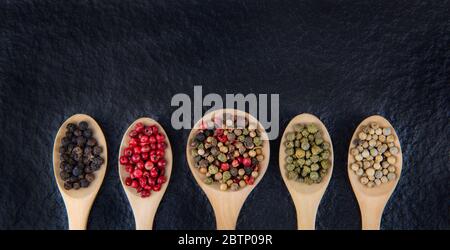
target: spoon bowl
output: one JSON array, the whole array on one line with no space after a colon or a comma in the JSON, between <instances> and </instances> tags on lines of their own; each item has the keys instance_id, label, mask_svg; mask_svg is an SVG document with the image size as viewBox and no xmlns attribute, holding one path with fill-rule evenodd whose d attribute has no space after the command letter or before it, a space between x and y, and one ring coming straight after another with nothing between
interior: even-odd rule
<instances>
[{"instance_id":1,"label":"spoon bowl","mask_svg":"<svg viewBox=\"0 0 450 250\"><path fill-rule=\"evenodd\" d=\"M164 157L166 161L165 174L167 181L163 184L158 192L151 191L151 196L143 198L141 198L135 189L125 184L125 179L130 175L125 171L125 167L120 164L120 161L118 161L119 174L121 183L132 208L135 219L136 229L139 230L151 230L156 212L169 183L172 169L173 157L170 141L165 131L161 125L153 119L143 117L145 118L140 118L135 121L129 126L124 135L120 146L119 157L128 145L130 139L129 136L130 131L134 129L135 125L140 122L147 126L154 125L158 127L159 132L165 136L167 145Z\"/></svg>"},{"instance_id":2,"label":"spoon bowl","mask_svg":"<svg viewBox=\"0 0 450 250\"><path fill-rule=\"evenodd\" d=\"M53 169L57 185L65 204L68 216L69 226L69 230L85 230L90 210L102 183L105 175L107 163L107 144L103 133L97 122L90 116L83 114L76 114L67 119L60 127L56 135L53 148ZM97 141L99 146L103 147L103 151L100 156L104 159L104 162L98 171L94 171L95 179L87 188L81 188L78 190L66 190L64 187L64 182L60 177L60 169L59 167L61 162L60 158L59 149L63 137L64 137L67 130L66 128L67 124L72 123L77 124L82 121L86 121L89 125L89 127L93 132L93 136Z\"/></svg>"},{"instance_id":3,"label":"spoon bowl","mask_svg":"<svg viewBox=\"0 0 450 250\"><path fill-rule=\"evenodd\" d=\"M299 115L298 115L291 120L287 126L283 134L279 151L279 165L282 177L292 198L296 208L298 229L302 229L311 230L315 229L315 221L318 207L328 185L332 175L334 158L332 140L324 124L314 115L304 113ZM286 134L294 131L294 126L297 124L311 124L311 123L316 125L322 133L324 141L330 143L330 166L327 174L320 183L315 183L310 185L293 180L289 180L286 175L286 167L285 169L287 155L285 151Z\"/></svg>"},{"instance_id":4,"label":"spoon bowl","mask_svg":"<svg viewBox=\"0 0 450 250\"><path fill-rule=\"evenodd\" d=\"M349 147L348 160L348 174L352 188L358 201L360 207L362 219L362 229L376 230L380 229L381 218L383 213L384 208L393 192L398 182L401 175L402 165L402 152L398 136L395 130L388 120L381 116L375 115L376 116L371 116L362 121L356 129L354 133ZM397 177L395 180L370 188L360 183L358 177L350 168L351 164L355 162L353 157L350 153L351 149L356 146L353 142L358 138L358 134L361 130L363 126L366 126L375 121L381 127L390 127L395 138L394 143L399 150L397 157L397 161L394 165L396 168Z\"/></svg>"},{"instance_id":5,"label":"spoon bowl","mask_svg":"<svg viewBox=\"0 0 450 250\"><path fill-rule=\"evenodd\" d=\"M247 197L261 180L266 172L268 166L270 154L270 147L267 135L263 127L256 118L245 112L233 109L221 109L209 112L200 120L194 126L189 135L186 150L186 156L191 171L200 188L204 191L212 206L216 217L216 227L220 230L234 230L236 226L238 215ZM261 133L261 138L263 141L262 148L264 159L260 164L259 176L255 180L254 185L248 185L236 191L221 191L218 184L214 183L210 185L204 184L204 177L195 166L195 163L190 151L190 143L195 136L197 131L206 123L214 123L215 118L228 114L237 117L244 117L248 118L250 126L255 126Z\"/></svg>"}]
</instances>

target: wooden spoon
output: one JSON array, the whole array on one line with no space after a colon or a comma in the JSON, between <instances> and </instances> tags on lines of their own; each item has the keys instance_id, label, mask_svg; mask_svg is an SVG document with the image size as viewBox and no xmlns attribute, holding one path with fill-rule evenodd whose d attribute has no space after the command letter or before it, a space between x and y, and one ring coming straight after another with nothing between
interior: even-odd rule
<instances>
[{"instance_id":1,"label":"wooden spoon","mask_svg":"<svg viewBox=\"0 0 450 250\"><path fill-rule=\"evenodd\" d=\"M402 168L402 153L398 137L392 125L383 117L376 115L367 118L358 126L354 133L349 147L348 162L348 174L352 188L358 201L360 207L362 220L362 229L367 230L379 230L382 216L384 208L395 188L399 180ZM362 126L366 126L375 121L381 128L390 127L395 138L394 145L399 148L399 153L396 155L397 161L395 165L396 169L397 177L395 180L370 188L360 183L358 176L350 168L351 164L354 163L354 159L350 152L351 148L357 145L352 143L358 138L358 133L362 130Z\"/></svg>"},{"instance_id":2,"label":"wooden spoon","mask_svg":"<svg viewBox=\"0 0 450 250\"><path fill-rule=\"evenodd\" d=\"M239 213L246 199L263 177L267 169L270 155L270 147L267 135L262 125L254 117L247 113L242 111L231 109L221 109L206 114L192 129L188 138L188 144L186 148L186 154L189 166L192 173L198 184L206 194L213 208L216 218L216 227L220 230L235 230ZM224 114L233 114L239 117L247 117L250 123L257 127L261 132L261 137L263 141L263 151L264 159L260 164L259 176L256 179L253 185L249 185L236 191L226 190L228 191L221 191L218 184L214 183L210 185L204 183L205 176L199 172L195 165L194 159L191 155L190 144L201 124L205 122L211 121L215 118Z\"/></svg>"},{"instance_id":3,"label":"wooden spoon","mask_svg":"<svg viewBox=\"0 0 450 250\"><path fill-rule=\"evenodd\" d=\"M298 229L314 230L317 210L324 193L332 176L334 161L332 141L326 128L322 122L315 116L310 114L305 113L296 116L290 121L285 130L282 138L279 153L279 165L282 177L290 193L297 211L297 215ZM320 183L310 185L287 179L286 172L286 154L285 149L286 133L294 131L294 125L299 124L311 124L311 123L315 124L322 133L324 141L330 143L330 166L327 174Z\"/></svg>"},{"instance_id":4,"label":"wooden spoon","mask_svg":"<svg viewBox=\"0 0 450 250\"><path fill-rule=\"evenodd\" d=\"M158 127L160 133L162 133L166 138L167 147L165 151L165 157L166 163L165 174L167 181L161 186L161 190L157 192L151 191L151 195L148 197L142 198L134 188L125 185L125 179L130 175L125 171L125 167L118 162L119 174L122 185L132 208L135 219L136 229L139 230L151 230L153 225L154 218L161 200L168 186L171 174L173 158L170 141L165 131L161 125L153 119L147 118L139 118L130 125L124 135L120 146L119 155L123 155L123 151L128 145L130 139L129 132L134 129L135 125L140 122L147 126L154 125Z\"/></svg>"},{"instance_id":5,"label":"wooden spoon","mask_svg":"<svg viewBox=\"0 0 450 250\"><path fill-rule=\"evenodd\" d=\"M53 161L54 173L58 188L63 198L67 211L70 230L85 230L87 223L90 209L103 181L105 175L107 164L107 144L103 133L100 127L92 117L84 114L76 114L66 120L59 129L55 139L53 150ZM97 141L99 145L104 149L100 156L104 159L104 162L98 171L94 171L95 179L87 188L81 188L78 190L66 190L64 187L64 182L60 176L60 159L59 148L61 144L61 140L65 136L67 124L72 123L77 124L82 121L86 121L89 125L89 127L93 132L93 136Z\"/></svg>"}]
</instances>

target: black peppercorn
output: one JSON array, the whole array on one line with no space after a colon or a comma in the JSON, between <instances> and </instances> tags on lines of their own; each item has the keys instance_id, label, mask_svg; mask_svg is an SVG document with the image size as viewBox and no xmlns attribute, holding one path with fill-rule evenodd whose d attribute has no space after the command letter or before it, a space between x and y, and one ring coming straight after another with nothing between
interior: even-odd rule
<instances>
[{"instance_id":1,"label":"black peppercorn","mask_svg":"<svg viewBox=\"0 0 450 250\"><path fill-rule=\"evenodd\" d=\"M88 180L84 179L80 180L80 186L84 188L89 186L90 182Z\"/></svg>"},{"instance_id":2,"label":"black peppercorn","mask_svg":"<svg viewBox=\"0 0 450 250\"><path fill-rule=\"evenodd\" d=\"M204 133L206 137L212 136L214 133L214 131L209 129L207 131L206 129Z\"/></svg>"},{"instance_id":3,"label":"black peppercorn","mask_svg":"<svg viewBox=\"0 0 450 250\"><path fill-rule=\"evenodd\" d=\"M69 164L67 164L64 166L64 170L70 174L72 172L73 168L73 166Z\"/></svg>"},{"instance_id":4,"label":"black peppercorn","mask_svg":"<svg viewBox=\"0 0 450 250\"><path fill-rule=\"evenodd\" d=\"M82 130L86 130L88 127L88 123L85 121L83 121L79 123L79 129Z\"/></svg>"},{"instance_id":5,"label":"black peppercorn","mask_svg":"<svg viewBox=\"0 0 450 250\"><path fill-rule=\"evenodd\" d=\"M95 146L93 149L93 154L96 155L100 155L103 151L102 147L98 146Z\"/></svg>"},{"instance_id":6,"label":"black peppercorn","mask_svg":"<svg viewBox=\"0 0 450 250\"><path fill-rule=\"evenodd\" d=\"M86 142L86 138L85 138L81 136L79 136L78 138L77 136L76 142L78 146L84 146L84 145Z\"/></svg>"},{"instance_id":7,"label":"black peppercorn","mask_svg":"<svg viewBox=\"0 0 450 250\"><path fill-rule=\"evenodd\" d=\"M82 170L80 168L76 167L74 169L73 167L72 174L75 176L77 176L82 174Z\"/></svg>"},{"instance_id":8,"label":"black peppercorn","mask_svg":"<svg viewBox=\"0 0 450 250\"><path fill-rule=\"evenodd\" d=\"M83 136L82 135L82 131L78 129L76 129L73 133L75 137Z\"/></svg>"},{"instance_id":9,"label":"black peppercorn","mask_svg":"<svg viewBox=\"0 0 450 250\"><path fill-rule=\"evenodd\" d=\"M89 146L86 146L84 149L84 155L88 155L92 152L93 148Z\"/></svg>"},{"instance_id":10,"label":"black peppercorn","mask_svg":"<svg viewBox=\"0 0 450 250\"><path fill-rule=\"evenodd\" d=\"M68 125L67 123L66 129L71 132L73 132L76 128L78 126L74 125L76 124L70 123Z\"/></svg>"},{"instance_id":11,"label":"black peppercorn","mask_svg":"<svg viewBox=\"0 0 450 250\"><path fill-rule=\"evenodd\" d=\"M61 146L66 147L71 141L72 140L68 137L63 137L61 141Z\"/></svg>"},{"instance_id":12,"label":"black peppercorn","mask_svg":"<svg viewBox=\"0 0 450 250\"><path fill-rule=\"evenodd\" d=\"M83 136L86 138L91 138L93 133L91 129L87 129L83 131Z\"/></svg>"},{"instance_id":13,"label":"black peppercorn","mask_svg":"<svg viewBox=\"0 0 450 250\"><path fill-rule=\"evenodd\" d=\"M74 182L72 185L72 187L76 190L78 190L80 187L80 183L78 182Z\"/></svg>"},{"instance_id":14,"label":"black peppercorn","mask_svg":"<svg viewBox=\"0 0 450 250\"><path fill-rule=\"evenodd\" d=\"M70 174L67 172L63 170L63 171L60 172L60 175L61 179L65 181L66 180L70 177Z\"/></svg>"},{"instance_id":15,"label":"black peppercorn","mask_svg":"<svg viewBox=\"0 0 450 250\"><path fill-rule=\"evenodd\" d=\"M95 178L95 175L93 174L87 174L86 173L85 178L88 182L93 182Z\"/></svg>"},{"instance_id":16,"label":"black peppercorn","mask_svg":"<svg viewBox=\"0 0 450 250\"><path fill-rule=\"evenodd\" d=\"M103 164L104 160L103 158L99 157L95 157L92 161L92 162L98 164L96 165L100 165Z\"/></svg>"},{"instance_id":17,"label":"black peppercorn","mask_svg":"<svg viewBox=\"0 0 450 250\"><path fill-rule=\"evenodd\" d=\"M79 180L78 177L74 176L70 176L72 177L69 177L67 181L71 183L77 182Z\"/></svg>"},{"instance_id":18,"label":"black peppercorn","mask_svg":"<svg viewBox=\"0 0 450 250\"><path fill-rule=\"evenodd\" d=\"M68 190L72 189L72 184L68 182L66 182L64 183L64 187L67 191Z\"/></svg>"},{"instance_id":19,"label":"black peppercorn","mask_svg":"<svg viewBox=\"0 0 450 250\"><path fill-rule=\"evenodd\" d=\"M89 174L93 172L93 170L91 166L87 166L84 168L84 172L87 174Z\"/></svg>"},{"instance_id":20,"label":"black peppercorn","mask_svg":"<svg viewBox=\"0 0 450 250\"><path fill-rule=\"evenodd\" d=\"M69 159L69 155L65 154L61 154L63 155L60 155L60 160L63 161L68 161Z\"/></svg>"},{"instance_id":21,"label":"black peppercorn","mask_svg":"<svg viewBox=\"0 0 450 250\"><path fill-rule=\"evenodd\" d=\"M203 142L205 139L205 134L201 132L197 134L196 137L195 137L198 142Z\"/></svg>"},{"instance_id":22,"label":"black peppercorn","mask_svg":"<svg viewBox=\"0 0 450 250\"><path fill-rule=\"evenodd\" d=\"M92 138L91 138L87 140L87 145L92 147L96 145L97 143L96 139Z\"/></svg>"}]
</instances>

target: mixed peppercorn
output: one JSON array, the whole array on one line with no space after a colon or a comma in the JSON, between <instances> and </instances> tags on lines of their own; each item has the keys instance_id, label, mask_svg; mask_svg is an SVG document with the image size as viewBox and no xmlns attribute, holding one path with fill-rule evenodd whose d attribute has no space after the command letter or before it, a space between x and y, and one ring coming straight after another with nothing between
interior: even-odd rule
<instances>
[{"instance_id":1,"label":"mixed peppercorn","mask_svg":"<svg viewBox=\"0 0 450 250\"><path fill-rule=\"evenodd\" d=\"M229 189L235 191L248 185L253 185L259 174L260 168L260 163L264 160L263 149L263 141L261 137L261 132L254 126L249 126L249 122L247 118L241 117L244 122L241 127L236 116L228 116L225 120L224 126L216 126L216 128L200 128L190 143L191 151L191 156L194 158L195 166L201 174L205 175L204 183L208 184L219 183L220 190L225 191Z\"/></svg>"},{"instance_id":2,"label":"mixed peppercorn","mask_svg":"<svg viewBox=\"0 0 450 250\"><path fill-rule=\"evenodd\" d=\"M135 188L142 198L149 197L152 191L157 192L161 190L161 185L166 182L165 169L167 163L164 158L167 145L165 136L161 133L156 125L146 126L142 123L138 122L128 135L130 138L128 147L125 148L119 160L120 164L124 166L126 172L129 174L124 181L126 185Z\"/></svg>"},{"instance_id":3,"label":"mixed peppercorn","mask_svg":"<svg viewBox=\"0 0 450 250\"><path fill-rule=\"evenodd\" d=\"M370 188L397 179L397 171L395 165L397 161L395 155L399 154L399 148L394 144L395 138L390 127L382 128L376 123L372 123L367 126L363 126L361 130L358 134L358 138L353 143L354 146L349 153L353 156L355 162L350 165L351 170L359 177L360 182Z\"/></svg>"},{"instance_id":4,"label":"mixed peppercorn","mask_svg":"<svg viewBox=\"0 0 450 250\"><path fill-rule=\"evenodd\" d=\"M105 160L100 156L104 149L99 145L97 141L93 136L93 132L89 127L87 121L83 121L78 124L71 123L67 124L65 136L61 139L61 145L59 149L60 157L60 176L64 182L64 188L67 190L73 189L77 190L81 188L87 188L95 179L94 172L100 169Z\"/></svg>"},{"instance_id":5,"label":"mixed peppercorn","mask_svg":"<svg viewBox=\"0 0 450 250\"><path fill-rule=\"evenodd\" d=\"M326 175L330 166L330 143L324 141L322 134L318 127L314 124L295 124L293 132L287 132L284 144L286 155L286 162L287 178L291 180L296 180L302 183L311 184L316 183L320 183Z\"/></svg>"}]
</instances>

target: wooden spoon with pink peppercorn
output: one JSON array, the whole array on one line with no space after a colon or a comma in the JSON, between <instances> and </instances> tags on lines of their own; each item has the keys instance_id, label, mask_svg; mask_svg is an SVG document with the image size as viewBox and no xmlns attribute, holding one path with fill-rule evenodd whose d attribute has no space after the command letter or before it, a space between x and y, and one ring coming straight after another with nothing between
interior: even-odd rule
<instances>
[{"instance_id":1,"label":"wooden spoon with pink peppercorn","mask_svg":"<svg viewBox=\"0 0 450 250\"><path fill-rule=\"evenodd\" d=\"M141 123L146 126L155 125L158 129L159 133L165 136L166 148L164 158L166 161L165 172L166 182L161 185L161 189L158 192L152 191L149 197L141 198L135 189L125 184L125 179L130 175L125 170L125 166L121 165L119 159L118 162L119 174L122 185L132 208L135 219L136 229L139 230L151 230L153 225L154 218L160 203L168 186L171 174L173 162L172 149L168 136L162 126L156 121L150 118L143 117L145 118L140 118L133 122L126 131L122 140L119 151L119 155L123 154L125 148L128 147L130 139L129 134L135 127L137 123Z\"/></svg>"}]
</instances>

